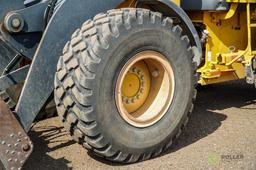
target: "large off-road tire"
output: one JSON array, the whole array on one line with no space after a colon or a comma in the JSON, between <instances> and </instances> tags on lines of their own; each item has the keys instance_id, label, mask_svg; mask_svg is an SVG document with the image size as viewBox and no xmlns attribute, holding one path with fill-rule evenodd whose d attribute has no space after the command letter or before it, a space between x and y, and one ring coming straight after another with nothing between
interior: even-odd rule
<instances>
[{"instance_id":1,"label":"large off-road tire","mask_svg":"<svg viewBox=\"0 0 256 170\"><path fill-rule=\"evenodd\" d=\"M98 155L112 161L128 163L145 160L158 155L170 147L174 140L178 137L188 121L188 115L192 112L193 106L193 101L196 96L195 86L197 81L196 72L196 65L193 61L193 53L191 49L188 37L182 34L182 30L180 26L174 25L172 19L164 17L159 13L152 12L144 9L122 9L109 11L105 14L99 14L92 20L86 21L81 28L76 31L72 36L71 41L67 43L59 60L55 80L55 100L57 107L58 113L67 129L75 140ZM136 112L142 108L138 108L132 104L138 99L126 97L122 94L122 100L120 100L119 85L122 80L123 75L130 74L130 63L133 68L134 65L146 69L131 74L131 78L143 74L150 77L148 81L152 81L152 86L155 84L153 79L157 76L161 78L162 72L154 72L150 66L158 68L164 72L168 81L162 81L168 83L162 94L163 97L155 101L158 105L153 108L152 114L159 108L163 106L164 112L157 110L162 114L149 120L145 119L138 119L129 115L130 112ZM132 65L131 63L142 58L144 60L139 64ZM150 97L151 91L143 90L141 96L147 91ZM167 105L162 105L160 101L165 101ZM139 82L145 79L142 76ZM143 83L140 87L144 87Z\"/></svg>"}]
</instances>

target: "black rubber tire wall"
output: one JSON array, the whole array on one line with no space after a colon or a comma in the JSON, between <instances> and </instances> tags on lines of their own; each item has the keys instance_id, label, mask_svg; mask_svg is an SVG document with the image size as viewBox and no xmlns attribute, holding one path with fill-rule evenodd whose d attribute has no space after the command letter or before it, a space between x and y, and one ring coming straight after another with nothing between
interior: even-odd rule
<instances>
[{"instance_id":1,"label":"black rubber tire wall","mask_svg":"<svg viewBox=\"0 0 256 170\"><path fill-rule=\"evenodd\" d=\"M58 112L65 126L75 140L98 155L112 161L128 163L145 160L158 155L170 147L173 141L178 137L188 121L188 115L192 112L193 106L193 101L196 96L195 86L197 81L196 70L196 65L193 61L193 53L191 49L188 37L182 34L182 30L178 25L174 26L171 18L165 18L159 13L152 12L144 9L132 9L120 9L108 11L106 14L99 14L92 20L86 21L81 28L76 31L73 35L71 41L67 43L59 60L55 80L55 100ZM137 53L146 50L155 50L165 55L170 62L173 68L176 82L174 98L173 102L165 116L158 123L146 128L137 128L125 122L119 114L115 104L114 95L115 84L118 74L122 67L128 59Z\"/></svg>"}]
</instances>

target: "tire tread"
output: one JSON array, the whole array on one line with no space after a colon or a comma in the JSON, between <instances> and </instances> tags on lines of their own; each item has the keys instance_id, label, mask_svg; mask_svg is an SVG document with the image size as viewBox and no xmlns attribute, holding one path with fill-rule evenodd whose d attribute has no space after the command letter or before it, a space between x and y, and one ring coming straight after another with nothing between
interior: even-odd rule
<instances>
[{"instance_id":1,"label":"tire tread","mask_svg":"<svg viewBox=\"0 0 256 170\"><path fill-rule=\"evenodd\" d=\"M99 56L103 56L100 49L108 49L108 41L119 37L119 27L124 26L128 31L132 26L131 21L136 19L138 24L142 24L146 22L153 24L159 23L164 27L168 27L170 31L176 34L187 47L188 56L191 58L191 67L193 73L195 74L193 82L196 84L196 67L194 67L193 59L194 55L191 49L189 39L186 35L182 35L182 28L178 25L173 26L173 20L168 17L163 17L162 14L144 9L136 9L128 8L124 9L110 10L105 14L102 13L95 16L93 20L89 20L84 23L80 29L76 30L72 37L71 41L67 43L60 58L55 78L55 100L57 104L57 108L60 116L63 120L70 133L76 141L80 143L86 148L101 156L113 161L128 163L132 163L138 161L142 161L159 155L170 147L174 140L180 135L182 127L186 126L188 119L188 115L192 112L193 106L193 102L196 97L196 90L193 91L191 95L191 106L188 112L183 119L177 130L176 135L159 148L147 153L138 154L124 153L120 150L114 148L101 134L97 123L93 118L93 113L94 109L89 98L94 94L90 83L96 79L96 67L102 60ZM102 31L104 27L104 32Z\"/></svg>"}]
</instances>

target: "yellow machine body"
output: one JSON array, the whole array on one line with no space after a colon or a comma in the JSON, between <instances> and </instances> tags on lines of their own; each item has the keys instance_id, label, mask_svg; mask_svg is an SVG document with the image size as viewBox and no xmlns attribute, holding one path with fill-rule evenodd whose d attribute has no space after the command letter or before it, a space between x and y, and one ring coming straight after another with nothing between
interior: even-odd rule
<instances>
[{"instance_id":1,"label":"yellow machine body","mask_svg":"<svg viewBox=\"0 0 256 170\"><path fill-rule=\"evenodd\" d=\"M225 11L185 11L195 25L200 25L204 27L204 30L207 35L203 44L203 60L198 69L198 72L200 76L198 84L205 85L240 79L246 78L248 68L252 66L252 61L256 54L255 47L255 42L252 37L256 37L256 10L255 6L256 0L226 0L230 7L229 10ZM136 0L127 0L119 7L130 7L136 5ZM181 0L171 0L179 6L181 4ZM251 80L252 85L255 80Z\"/></svg>"},{"instance_id":2,"label":"yellow machine body","mask_svg":"<svg viewBox=\"0 0 256 170\"><path fill-rule=\"evenodd\" d=\"M252 23L255 19L256 11L252 11L251 7L251 3L255 3L256 1L230 1L230 7L229 11L225 12L216 12L206 11L199 13L196 12L191 14L192 21L195 23L200 23L204 25L208 35L205 45L205 54L203 66L198 69L198 71L200 74L200 78L199 83L204 85L245 78L246 76L246 66L250 67L255 54L252 37L255 32L253 28L256 26ZM239 10L239 5L244 4L243 6L246 10Z\"/></svg>"}]
</instances>

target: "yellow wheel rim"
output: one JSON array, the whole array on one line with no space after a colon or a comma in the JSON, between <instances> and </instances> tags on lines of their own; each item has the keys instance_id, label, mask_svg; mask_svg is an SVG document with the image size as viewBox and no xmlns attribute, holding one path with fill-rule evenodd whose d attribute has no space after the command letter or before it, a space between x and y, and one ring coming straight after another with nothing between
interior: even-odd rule
<instances>
[{"instance_id":1,"label":"yellow wheel rim","mask_svg":"<svg viewBox=\"0 0 256 170\"><path fill-rule=\"evenodd\" d=\"M146 127L151 125L157 122L164 116L171 104L173 97L175 84L173 70L170 64L165 57L161 54L157 52L153 51L143 51L132 57L124 66L119 74L117 81L116 86L115 98L118 110L123 119L130 124L136 127Z\"/></svg>"}]
</instances>

